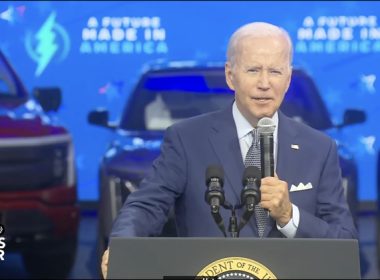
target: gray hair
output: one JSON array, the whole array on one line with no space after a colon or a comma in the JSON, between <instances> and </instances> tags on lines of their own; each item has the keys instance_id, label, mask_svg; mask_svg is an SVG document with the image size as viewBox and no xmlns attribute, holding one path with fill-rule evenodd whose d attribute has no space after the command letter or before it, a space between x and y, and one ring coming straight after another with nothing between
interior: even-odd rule
<instances>
[{"instance_id":1,"label":"gray hair","mask_svg":"<svg viewBox=\"0 0 380 280\"><path fill-rule=\"evenodd\" d=\"M284 36L288 43L289 47L289 65L293 64L292 63L293 57L293 48L291 39L287 31L282 28L268 23L262 22L253 22L242 26L233 33L229 41L227 51L227 61L234 63L234 57L236 53L236 48L240 40L244 37L255 37L260 38L258 37L280 36Z\"/></svg>"}]
</instances>

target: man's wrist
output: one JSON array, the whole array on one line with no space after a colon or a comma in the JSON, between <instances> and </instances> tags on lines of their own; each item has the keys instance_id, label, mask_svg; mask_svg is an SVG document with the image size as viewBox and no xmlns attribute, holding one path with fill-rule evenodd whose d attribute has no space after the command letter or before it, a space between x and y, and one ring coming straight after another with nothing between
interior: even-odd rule
<instances>
[{"instance_id":1,"label":"man's wrist","mask_svg":"<svg viewBox=\"0 0 380 280\"><path fill-rule=\"evenodd\" d=\"M278 226L280 226L282 228L285 226L292 220L293 216L293 207L291 203L289 203L289 205L288 209L285 214L285 218L277 222Z\"/></svg>"},{"instance_id":2,"label":"man's wrist","mask_svg":"<svg viewBox=\"0 0 380 280\"><path fill-rule=\"evenodd\" d=\"M277 229L282 233L288 238L293 238L296 234L298 228L300 217L300 213L298 208L296 205L292 204L292 216L290 220L287 224L282 227L280 227L278 223L276 223Z\"/></svg>"}]
</instances>

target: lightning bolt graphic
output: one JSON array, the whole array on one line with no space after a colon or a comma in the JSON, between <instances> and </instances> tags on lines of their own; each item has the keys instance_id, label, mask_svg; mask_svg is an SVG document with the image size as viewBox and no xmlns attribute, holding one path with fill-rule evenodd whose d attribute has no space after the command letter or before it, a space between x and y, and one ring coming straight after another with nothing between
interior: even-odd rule
<instances>
[{"instance_id":1,"label":"lightning bolt graphic","mask_svg":"<svg viewBox=\"0 0 380 280\"><path fill-rule=\"evenodd\" d=\"M54 55L58 48L57 44L54 42L56 36L54 32L53 33L53 28L55 24L55 20L56 16L55 12L52 12L48 18L41 27L35 36L38 42L37 49L36 47L36 52L39 56L38 62L38 66L34 75L38 76L42 73L47 66Z\"/></svg>"}]
</instances>

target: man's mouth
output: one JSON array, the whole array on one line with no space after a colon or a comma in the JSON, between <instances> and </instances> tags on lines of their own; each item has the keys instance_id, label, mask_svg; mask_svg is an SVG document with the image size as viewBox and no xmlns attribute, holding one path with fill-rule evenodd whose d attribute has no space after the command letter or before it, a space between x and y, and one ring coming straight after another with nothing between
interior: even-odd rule
<instances>
[{"instance_id":1,"label":"man's mouth","mask_svg":"<svg viewBox=\"0 0 380 280\"><path fill-rule=\"evenodd\" d=\"M272 100L270 99L272 98L264 97L252 97L252 99L254 99L255 101L264 102Z\"/></svg>"}]
</instances>

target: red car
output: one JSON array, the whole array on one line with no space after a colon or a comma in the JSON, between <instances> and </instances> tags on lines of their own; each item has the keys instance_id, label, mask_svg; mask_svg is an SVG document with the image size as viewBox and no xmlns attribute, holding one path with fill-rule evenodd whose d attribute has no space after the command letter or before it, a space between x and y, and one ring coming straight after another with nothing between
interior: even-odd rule
<instances>
[{"instance_id":1,"label":"red car","mask_svg":"<svg viewBox=\"0 0 380 280\"><path fill-rule=\"evenodd\" d=\"M75 260L79 217L79 209L77 203L77 194L73 144L71 135L65 128L59 125L54 113L59 108L61 100L61 93L59 88L47 88L35 89L33 98L29 95L20 79L4 55L0 52L0 224L4 225L5 249L5 259L7 252L16 251L21 253L26 269L32 277L39 277L60 278L67 277Z\"/></svg>"}]
</instances>

